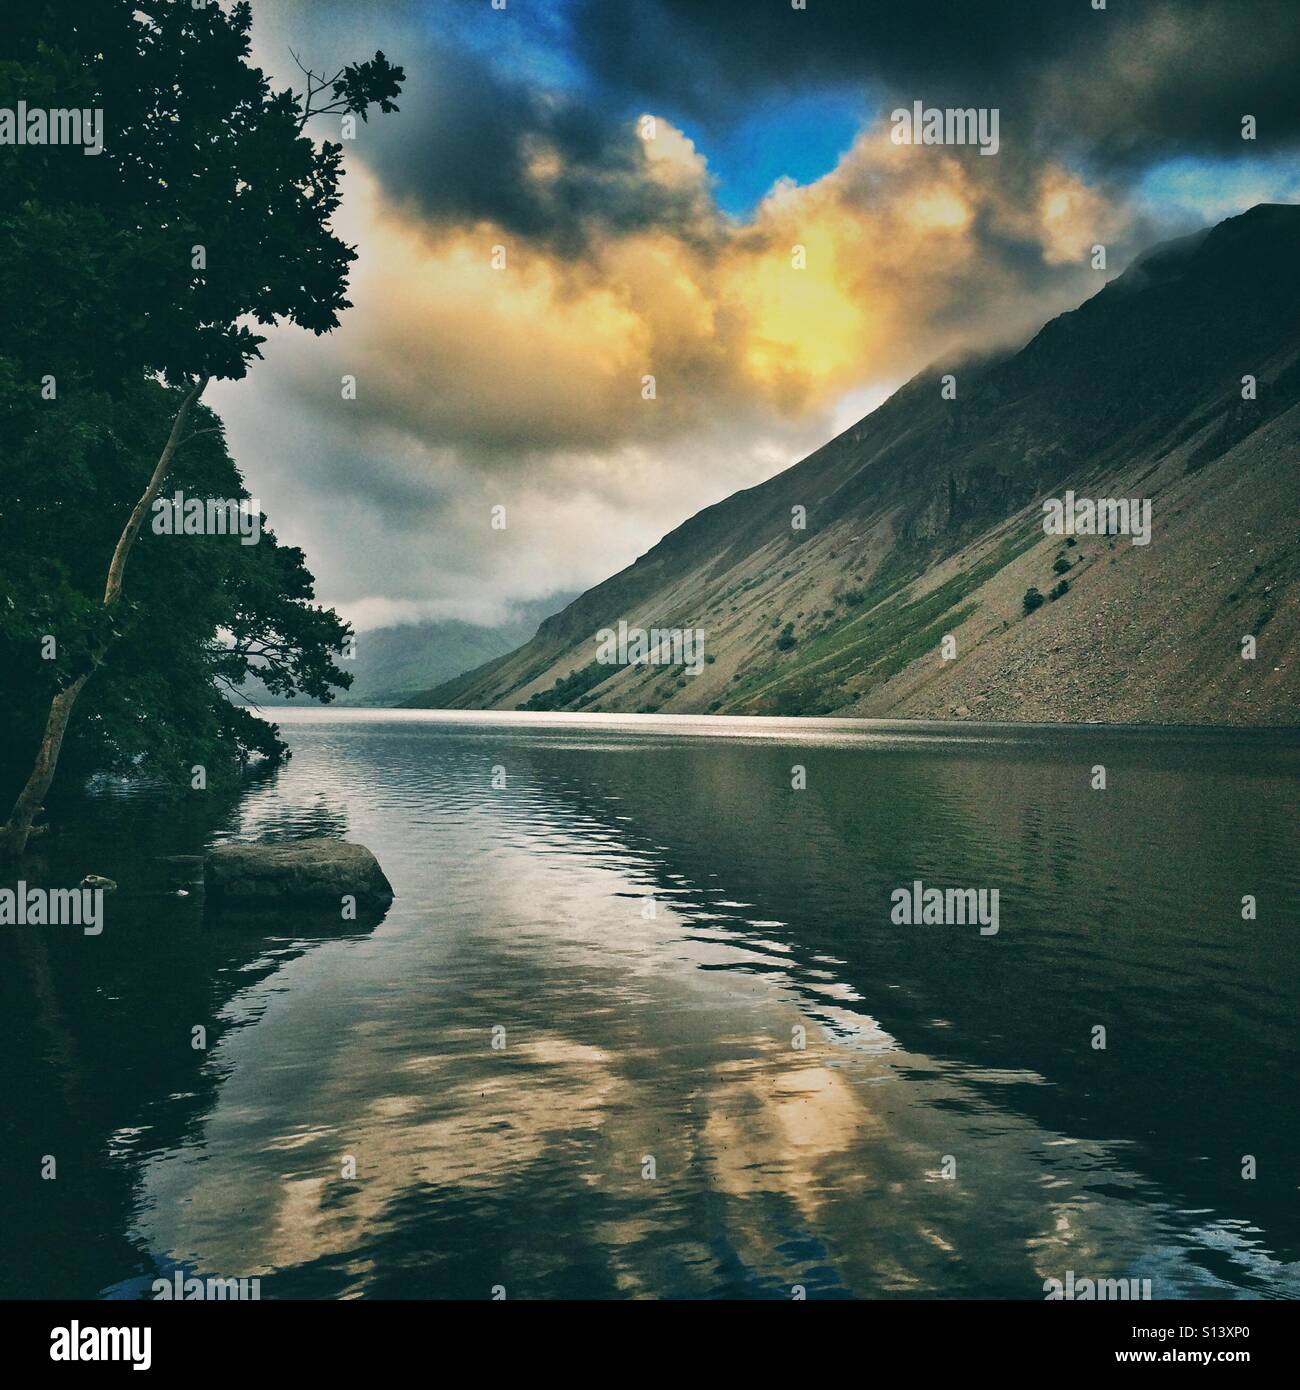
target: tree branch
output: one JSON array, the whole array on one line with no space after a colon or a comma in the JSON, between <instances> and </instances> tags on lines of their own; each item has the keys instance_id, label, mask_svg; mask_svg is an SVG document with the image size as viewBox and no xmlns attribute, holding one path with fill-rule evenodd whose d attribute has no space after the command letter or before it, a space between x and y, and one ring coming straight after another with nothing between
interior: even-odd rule
<instances>
[{"instance_id":1,"label":"tree branch","mask_svg":"<svg viewBox=\"0 0 1300 1390\"><path fill-rule=\"evenodd\" d=\"M202 435L220 432L221 426L212 426L200 429L193 432L189 435L176 446L178 452L182 448L192 440Z\"/></svg>"},{"instance_id":2,"label":"tree branch","mask_svg":"<svg viewBox=\"0 0 1300 1390\"><path fill-rule=\"evenodd\" d=\"M156 497L168 472L183 429L192 407L206 386L209 378L205 375L196 382L184 398L176 414L167 440L146 489L136 504L119 538L111 560L103 600L105 607L111 607L119 599L127 559L149 508Z\"/></svg>"},{"instance_id":3,"label":"tree branch","mask_svg":"<svg viewBox=\"0 0 1300 1390\"><path fill-rule=\"evenodd\" d=\"M333 89L343 76L347 69L341 68L331 77L320 75L303 63L296 52L290 49L291 57L306 79L306 87L301 100L301 109L297 126L300 131L313 116L339 113L348 111L347 98L337 98L325 106L313 107L313 100L322 92Z\"/></svg>"}]
</instances>

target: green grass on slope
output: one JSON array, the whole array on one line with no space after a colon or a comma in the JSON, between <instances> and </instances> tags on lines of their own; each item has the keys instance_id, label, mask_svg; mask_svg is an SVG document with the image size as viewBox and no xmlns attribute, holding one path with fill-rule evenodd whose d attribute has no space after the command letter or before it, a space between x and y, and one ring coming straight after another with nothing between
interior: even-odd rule
<instances>
[{"instance_id":1,"label":"green grass on slope","mask_svg":"<svg viewBox=\"0 0 1300 1390\"><path fill-rule=\"evenodd\" d=\"M959 574L923 596L909 601L906 597L909 579L897 572L870 585L861 604L835 628L796 645L787 655L773 651L773 665L752 673L728 692L723 708L726 712L801 715L825 714L840 708L883 684L912 661L937 648L942 637L960 625L979 605L962 602L1038 539L1032 532L1026 539L1007 542L994 558Z\"/></svg>"}]
</instances>

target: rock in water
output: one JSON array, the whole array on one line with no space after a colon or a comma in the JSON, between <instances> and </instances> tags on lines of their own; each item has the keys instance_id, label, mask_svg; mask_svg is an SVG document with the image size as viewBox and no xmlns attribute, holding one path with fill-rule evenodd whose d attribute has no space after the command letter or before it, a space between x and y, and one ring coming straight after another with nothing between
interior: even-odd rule
<instances>
[{"instance_id":1,"label":"rock in water","mask_svg":"<svg viewBox=\"0 0 1300 1390\"><path fill-rule=\"evenodd\" d=\"M393 889L371 851L359 844L324 838L272 844L231 843L214 847L205 859L205 885L209 900L227 900L242 907L264 905L276 907L308 902L339 901L346 895L354 896L358 904L386 906L394 897Z\"/></svg>"}]
</instances>

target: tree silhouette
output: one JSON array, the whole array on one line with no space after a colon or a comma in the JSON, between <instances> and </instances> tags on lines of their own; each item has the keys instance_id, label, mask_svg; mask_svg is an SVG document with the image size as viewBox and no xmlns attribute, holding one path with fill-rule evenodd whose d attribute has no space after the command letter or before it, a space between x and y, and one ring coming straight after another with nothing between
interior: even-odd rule
<instances>
[{"instance_id":1,"label":"tree silhouette","mask_svg":"<svg viewBox=\"0 0 1300 1390\"><path fill-rule=\"evenodd\" d=\"M391 111L405 75L381 54L324 78L308 72L305 92L276 91L249 61L250 6L185 5L163 0L37 0L6 16L8 57L0 65L0 106L98 109L103 112L104 151L89 158L78 146L0 146L0 183L7 191L0 217L0 319L6 327L0 363L0 390L15 406L5 432L5 510L30 522L28 553L59 538L30 535L39 522L58 518L24 509L24 495L42 492L41 483L15 465L61 424L98 435L98 451L83 437L65 436L65 450L81 461L81 476L69 475L69 501L103 492L90 472L110 458L135 478L135 498L105 559L102 595L79 588L66 571L53 613L61 623L57 644L70 655L45 664L53 689L32 768L0 833L0 848L21 853L54 777L73 707L124 636L127 565L151 506L191 441L201 396L212 378L243 378L265 339L254 328L287 320L321 335L337 326L355 253L328 225L339 204L342 143L313 143L303 128L315 116ZM343 625L297 620L279 605L289 635L262 631L263 659L280 663L272 678L321 693ZM169 403L150 458L108 436L127 419L142 426L151 415L143 399ZM0 609L10 640L30 617L11 593ZM300 601L303 585L291 562L282 577ZM239 653L240 660L254 661L259 643ZM194 654L176 651L178 669ZM11 584L23 580L11 559ZM202 432L219 428L205 415Z\"/></svg>"}]
</instances>

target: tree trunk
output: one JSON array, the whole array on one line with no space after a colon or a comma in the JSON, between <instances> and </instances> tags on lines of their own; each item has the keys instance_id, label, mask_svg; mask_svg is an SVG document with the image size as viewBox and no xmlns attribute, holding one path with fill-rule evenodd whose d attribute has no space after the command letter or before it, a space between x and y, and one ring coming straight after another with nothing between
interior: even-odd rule
<instances>
[{"instance_id":1,"label":"tree trunk","mask_svg":"<svg viewBox=\"0 0 1300 1390\"><path fill-rule=\"evenodd\" d=\"M26 846L34 818L40 811L53 778L64 735L74 703L91 673L87 672L56 694L52 701L44 732L33 770L17 799L6 825L0 832L0 849L15 854L21 854Z\"/></svg>"},{"instance_id":2,"label":"tree trunk","mask_svg":"<svg viewBox=\"0 0 1300 1390\"><path fill-rule=\"evenodd\" d=\"M157 496L165 479L192 406L206 386L208 379L205 375L193 386L180 405L167 440L145 491L135 506L117 543L110 564L103 602L106 607L111 607L119 597L127 559L146 515Z\"/></svg>"},{"instance_id":3,"label":"tree trunk","mask_svg":"<svg viewBox=\"0 0 1300 1390\"><path fill-rule=\"evenodd\" d=\"M101 650L93 659L91 668L53 696L45 729L32 771L0 833L0 852L18 856L25 850L35 817L41 809L54 776L65 733L73 707L83 687L107 654ZM191 408L208 383L206 375L193 385L179 407L167 440L145 491L135 506L116 544L109 568L103 601L105 607L112 607L120 596L127 559L144 520L166 477Z\"/></svg>"}]
</instances>

